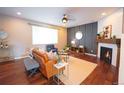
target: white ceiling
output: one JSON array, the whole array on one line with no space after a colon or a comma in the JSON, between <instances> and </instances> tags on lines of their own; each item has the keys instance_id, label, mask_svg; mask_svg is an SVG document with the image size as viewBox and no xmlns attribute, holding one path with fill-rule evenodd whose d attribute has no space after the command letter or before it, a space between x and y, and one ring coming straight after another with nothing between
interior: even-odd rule
<instances>
[{"instance_id":1,"label":"white ceiling","mask_svg":"<svg viewBox=\"0 0 124 93\"><path fill-rule=\"evenodd\" d=\"M120 8L112 7L107 8L93 7L88 7L90 8L82 7L0 7L0 14L8 15L21 18L37 21L46 23L60 26L70 27L79 25L88 23L97 21L104 17L106 16L101 16L101 13L105 12L108 15ZM62 20L63 14L67 14L70 19L66 25L62 23L61 18ZM17 12L21 12L23 14L21 15L20 16L15 13Z\"/></svg>"}]
</instances>

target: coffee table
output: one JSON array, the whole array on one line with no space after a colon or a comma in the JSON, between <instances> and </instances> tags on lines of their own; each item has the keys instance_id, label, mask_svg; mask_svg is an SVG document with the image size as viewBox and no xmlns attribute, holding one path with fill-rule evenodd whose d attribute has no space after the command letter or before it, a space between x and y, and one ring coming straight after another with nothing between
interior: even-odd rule
<instances>
[{"instance_id":1,"label":"coffee table","mask_svg":"<svg viewBox=\"0 0 124 93\"><path fill-rule=\"evenodd\" d=\"M59 56L60 55L64 55L65 57L65 61L67 62L69 58L69 53L68 52L58 51Z\"/></svg>"}]
</instances>

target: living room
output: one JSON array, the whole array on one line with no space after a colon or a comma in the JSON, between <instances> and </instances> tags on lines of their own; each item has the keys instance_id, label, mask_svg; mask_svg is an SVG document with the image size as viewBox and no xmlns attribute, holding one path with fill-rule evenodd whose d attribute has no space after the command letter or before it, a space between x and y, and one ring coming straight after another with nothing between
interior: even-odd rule
<instances>
[{"instance_id":1,"label":"living room","mask_svg":"<svg viewBox=\"0 0 124 93\"><path fill-rule=\"evenodd\" d=\"M30 7L1 7L0 10L0 85L25 85L29 84L38 85L58 85L56 84L63 85L111 85L124 84L123 75L123 48L122 50L123 44L123 30L124 8L120 7L89 7L91 8L85 7L36 7L38 8ZM63 68L58 69L55 64L55 59L59 63L58 59L65 63ZM28 70L31 66L30 61L36 62L33 66L37 66L36 63L38 63L38 67ZM53 66L57 68L54 72ZM32 58L31 60L26 58L30 57Z\"/></svg>"}]
</instances>

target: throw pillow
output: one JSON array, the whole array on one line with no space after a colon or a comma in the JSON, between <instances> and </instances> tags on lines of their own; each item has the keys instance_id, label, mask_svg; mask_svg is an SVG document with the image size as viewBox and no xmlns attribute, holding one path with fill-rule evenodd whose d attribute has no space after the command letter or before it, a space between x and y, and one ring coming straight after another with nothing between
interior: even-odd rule
<instances>
[{"instance_id":1,"label":"throw pillow","mask_svg":"<svg viewBox=\"0 0 124 93\"><path fill-rule=\"evenodd\" d=\"M45 51L39 48L39 52L42 54L47 53Z\"/></svg>"},{"instance_id":2,"label":"throw pillow","mask_svg":"<svg viewBox=\"0 0 124 93\"><path fill-rule=\"evenodd\" d=\"M56 60L56 54L51 51L49 52L47 52L48 58L50 60Z\"/></svg>"}]
</instances>

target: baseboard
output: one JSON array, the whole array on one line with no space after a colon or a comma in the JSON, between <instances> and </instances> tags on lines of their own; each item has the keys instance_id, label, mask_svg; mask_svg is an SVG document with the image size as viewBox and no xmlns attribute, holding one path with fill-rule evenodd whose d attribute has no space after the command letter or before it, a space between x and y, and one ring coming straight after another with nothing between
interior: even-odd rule
<instances>
[{"instance_id":1,"label":"baseboard","mask_svg":"<svg viewBox=\"0 0 124 93\"><path fill-rule=\"evenodd\" d=\"M14 57L16 58L12 57L4 58L0 59L0 63L9 61L16 60L28 57L29 56L23 56L21 57Z\"/></svg>"},{"instance_id":2,"label":"baseboard","mask_svg":"<svg viewBox=\"0 0 124 93\"><path fill-rule=\"evenodd\" d=\"M124 85L124 83L118 83L118 85Z\"/></svg>"},{"instance_id":3,"label":"baseboard","mask_svg":"<svg viewBox=\"0 0 124 93\"><path fill-rule=\"evenodd\" d=\"M84 54L96 57L98 55L87 53Z\"/></svg>"},{"instance_id":4,"label":"baseboard","mask_svg":"<svg viewBox=\"0 0 124 93\"><path fill-rule=\"evenodd\" d=\"M14 58L15 60L25 58L29 56L23 56L21 57L16 57Z\"/></svg>"}]
</instances>

